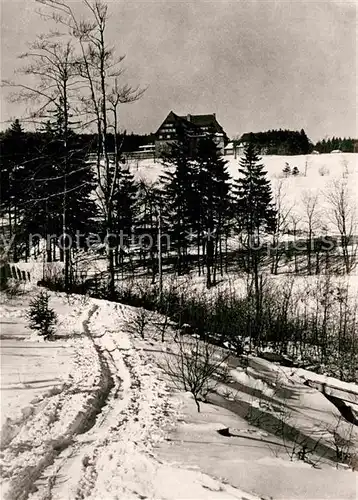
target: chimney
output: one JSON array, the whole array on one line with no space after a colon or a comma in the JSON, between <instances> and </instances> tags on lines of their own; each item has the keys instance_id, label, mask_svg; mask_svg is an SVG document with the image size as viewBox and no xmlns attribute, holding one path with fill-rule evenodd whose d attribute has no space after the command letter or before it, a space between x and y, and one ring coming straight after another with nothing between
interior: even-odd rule
<instances>
[{"instance_id":1,"label":"chimney","mask_svg":"<svg viewBox=\"0 0 358 500\"><path fill-rule=\"evenodd\" d=\"M191 122L191 116L189 113L187 116L187 121Z\"/></svg>"},{"instance_id":2,"label":"chimney","mask_svg":"<svg viewBox=\"0 0 358 500\"><path fill-rule=\"evenodd\" d=\"M214 118L216 119L216 113L213 113Z\"/></svg>"}]
</instances>

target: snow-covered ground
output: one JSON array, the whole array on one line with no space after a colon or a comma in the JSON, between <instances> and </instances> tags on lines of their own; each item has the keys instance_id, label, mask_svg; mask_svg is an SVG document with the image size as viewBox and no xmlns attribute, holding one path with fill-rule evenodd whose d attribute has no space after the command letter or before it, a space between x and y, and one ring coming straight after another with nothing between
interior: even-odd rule
<instances>
[{"instance_id":1,"label":"snow-covered ground","mask_svg":"<svg viewBox=\"0 0 358 500\"><path fill-rule=\"evenodd\" d=\"M281 204L283 209L290 212L290 217L294 217L298 221L297 230L305 226L307 216L305 208L305 198L317 196L317 204L314 217L316 221L314 225L324 229L323 234L328 229L330 233L335 230L330 212L330 204L326 196L334 189L334 184L343 180L348 186L347 193L350 206L357 208L356 201L356 189L358 185L358 153L340 153L338 154L304 155L292 156L266 155L262 156L262 162L272 184L272 190L275 197L278 187L282 183L281 194ZM163 166L159 160L140 160L128 164L136 178L145 180L150 183L157 182L163 171ZM240 176L238 172L240 157L226 156L228 171L232 179L236 179ZM282 171L287 163L291 169L296 166L299 170L299 175L295 176L290 175L285 177Z\"/></svg>"},{"instance_id":2,"label":"snow-covered ground","mask_svg":"<svg viewBox=\"0 0 358 500\"><path fill-rule=\"evenodd\" d=\"M218 491L216 498L244 498L240 491L214 480L202 473L161 463L152 455L153 445L163 439L167 427L174 423L177 407L169 398L165 384L159 380L158 370L133 344L126 327L133 312L131 308L108 302L73 297L69 299L61 294L51 294L51 304L60 318L58 333L63 338L50 343L41 342L27 330L24 315L30 297L35 293L35 288L24 297L1 302L2 362L1 400L9 387L17 386L12 398L7 398L2 406L3 416L1 456L2 499L63 499L91 498L95 499L182 498L207 498L207 487ZM22 371L21 387L17 379L20 367ZM13 343L10 353L7 342ZM29 348L24 352L24 342Z\"/></svg>"},{"instance_id":3,"label":"snow-covered ground","mask_svg":"<svg viewBox=\"0 0 358 500\"><path fill-rule=\"evenodd\" d=\"M357 476L354 472L346 470L337 470L321 462L317 469L302 461L290 460L284 443L267 432L249 424L233 410L213 404L202 404L201 413L197 413L194 403L190 398L184 396L183 419L170 434L170 441L159 443L158 454L161 459L175 463L184 463L194 469L198 469L231 485L250 492L260 498L289 500L357 499ZM229 428L230 436L223 436L217 430ZM207 498L214 498L209 490Z\"/></svg>"},{"instance_id":4,"label":"snow-covered ground","mask_svg":"<svg viewBox=\"0 0 358 500\"><path fill-rule=\"evenodd\" d=\"M267 361L249 356L247 369L237 365L238 360L234 357L229 361L231 381L219 385L214 394L208 396L207 403L201 403L201 414L197 413L194 402L189 394L179 396L184 405L182 418L172 432L168 441L159 444L159 453L162 458L177 463L184 462L224 481L264 498L283 499L331 499L356 498L358 474L351 471L339 469L334 461L334 436L338 434L351 439L351 454L358 453L358 428L342 420L339 411L318 391L304 385L304 381L321 379L311 372L294 370L277 366ZM358 402L358 385L345 384L335 379L323 378L326 383L341 390L342 398ZM292 458L292 453L306 442L317 449L310 457L311 465ZM147 347L153 358L160 358L155 347ZM172 344L165 350L175 351ZM220 433L224 428L230 432Z\"/></svg>"},{"instance_id":5,"label":"snow-covered ground","mask_svg":"<svg viewBox=\"0 0 358 500\"><path fill-rule=\"evenodd\" d=\"M166 342L161 343L154 327L149 329L144 341L130 331L136 310L128 306L89 298L51 294L51 305L59 315L58 340L48 343L42 342L27 329L24 313L37 288L28 289L24 296L1 302L2 369L1 396L3 405L1 459L2 499L58 500L90 498L94 499L242 499L256 500L260 498L287 499L355 499L357 492L357 473L337 468L329 457L320 457L319 469L289 457L290 445L271 433L270 424L278 415L277 407L284 403L290 413L290 423L303 435L322 431L324 440L329 441L329 430L336 426L339 416L337 409L318 391L303 385L302 380L315 376L309 372L286 371L268 362L250 358L248 368L242 369L234 358L230 366L231 383L219 387L218 393L211 396L211 404L203 403L201 414L196 412L193 400L186 394L173 390L169 379L158 366L163 356L172 355L176 345L168 334ZM265 415L265 422L249 423L243 412L249 409ZM339 390L358 394L357 386L324 379L330 385L336 383ZM221 435L216 431L230 428L230 436ZM275 382L280 390L272 389ZM348 424L340 424L340 430Z\"/></svg>"},{"instance_id":6,"label":"snow-covered ground","mask_svg":"<svg viewBox=\"0 0 358 500\"><path fill-rule=\"evenodd\" d=\"M358 153L342 153L338 154L322 154L318 155L314 154L293 156L273 155L262 155L262 161L271 180L283 177L282 172L287 162L291 169L297 165L300 175L295 177L290 176L287 178L295 182L300 179L302 184L307 183L308 188L313 186L309 179L317 179L321 185L327 182L328 178L335 178L340 177L345 174L357 176L358 172ZM137 160L129 161L129 165L133 173L150 181L157 180L163 169L160 160ZM234 158L234 156L225 156L224 158L228 163L228 167L231 177L238 178L238 168L240 157Z\"/></svg>"},{"instance_id":7,"label":"snow-covered ground","mask_svg":"<svg viewBox=\"0 0 358 500\"><path fill-rule=\"evenodd\" d=\"M61 309L58 299L53 298L52 303L59 312L59 321L57 333L64 338L54 343L43 342L28 329L25 314L30 301L31 293L25 293L9 301L3 301L1 305L0 335L1 341L1 427L10 414L12 420L20 418L29 403L34 399L40 397L48 392L61 392L65 386L74 376L79 374L79 361L84 365L84 360L76 360L82 350L80 343L86 342L86 338L82 337L75 342L69 337L82 332L81 316L86 317L86 311L77 311L69 304L63 304ZM84 373L82 378L86 378L88 374Z\"/></svg>"}]
</instances>

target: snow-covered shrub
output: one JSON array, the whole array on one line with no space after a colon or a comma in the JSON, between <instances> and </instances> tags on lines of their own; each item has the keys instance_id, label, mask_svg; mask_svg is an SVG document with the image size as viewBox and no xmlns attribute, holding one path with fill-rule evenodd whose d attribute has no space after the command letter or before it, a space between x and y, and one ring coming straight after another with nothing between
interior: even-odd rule
<instances>
[{"instance_id":1,"label":"snow-covered shrub","mask_svg":"<svg viewBox=\"0 0 358 500\"><path fill-rule=\"evenodd\" d=\"M11 268L6 258L0 257L0 290L4 292L8 298L15 297L24 293L24 281L21 281L22 277L20 271L17 267L13 266L14 271L12 272Z\"/></svg>"},{"instance_id":2,"label":"snow-covered shrub","mask_svg":"<svg viewBox=\"0 0 358 500\"><path fill-rule=\"evenodd\" d=\"M1 260L0 263L0 290L6 290L8 285L8 282L10 274L9 270L9 266L7 262Z\"/></svg>"},{"instance_id":3,"label":"snow-covered shrub","mask_svg":"<svg viewBox=\"0 0 358 500\"><path fill-rule=\"evenodd\" d=\"M286 161L285 166L282 171L282 172L284 176L284 177L288 177L291 173L291 168L288 162L287 163Z\"/></svg>"},{"instance_id":4,"label":"snow-covered shrub","mask_svg":"<svg viewBox=\"0 0 358 500\"><path fill-rule=\"evenodd\" d=\"M10 279L7 283L6 289L5 290L6 296L10 299L24 294L24 283L17 281L13 279Z\"/></svg>"},{"instance_id":5,"label":"snow-covered shrub","mask_svg":"<svg viewBox=\"0 0 358 500\"><path fill-rule=\"evenodd\" d=\"M153 316L154 316L153 312L141 307L137 309L135 313L127 322L127 327L130 332L135 335L139 335L143 339L145 339L145 335L148 329L153 323Z\"/></svg>"},{"instance_id":6,"label":"snow-covered shrub","mask_svg":"<svg viewBox=\"0 0 358 500\"><path fill-rule=\"evenodd\" d=\"M320 176L328 176L330 172L328 168L324 165L320 167L318 171Z\"/></svg>"},{"instance_id":7,"label":"snow-covered shrub","mask_svg":"<svg viewBox=\"0 0 358 500\"><path fill-rule=\"evenodd\" d=\"M168 355L161 366L165 373L169 376L176 387L180 390L184 390L191 393L196 404L198 412L200 412L200 400L205 400L209 393L213 391L220 382L227 379L226 361L228 356L223 354L221 350L217 347L196 337L192 337L188 340L183 337L179 337L177 343L177 352L173 355Z\"/></svg>"},{"instance_id":8,"label":"snow-covered shrub","mask_svg":"<svg viewBox=\"0 0 358 500\"><path fill-rule=\"evenodd\" d=\"M49 307L49 293L42 291L30 302L29 310L27 312L27 317L29 321L29 327L33 330L37 331L39 335L43 336L46 341L52 338L54 334L54 328L56 324L58 319L56 314L54 310Z\"/></svg>"}]
</instances>

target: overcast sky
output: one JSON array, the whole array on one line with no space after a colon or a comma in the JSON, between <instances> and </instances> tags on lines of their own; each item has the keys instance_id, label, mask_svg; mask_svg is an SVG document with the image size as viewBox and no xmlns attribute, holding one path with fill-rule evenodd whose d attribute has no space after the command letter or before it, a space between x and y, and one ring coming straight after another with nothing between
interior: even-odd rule
<instances>
[{"instance_id":1,"label":"overcast sky","mask_svg":"<svg viewBox=\"0 0 358 500\"><path fill-rule=\"evenodd\" d=\"M220 123L231 137L250 131L260 131L275 128L305 129L310 139L317 140L326 136L358 136L357 126L356 71L357 66L356 1L272 0L113 0L108 2L111 15L108 32L109 41L115 45L118 54L126 54L125 64L129 81L150 86L141 101L122 108L122 126L129 131L147 133L156 130L170 110L180 114L216 113ZM2 78L13 78L13 71L22 65L17 57L37 34L47 30L46 23L37 17L35 0L1 0L2 20ZM23 110L20 106L7 102L4 97L2 101L2 121L21 116ZM81 0L72 0L73 4L79 4Z\"/></svg>"}]
</instances>

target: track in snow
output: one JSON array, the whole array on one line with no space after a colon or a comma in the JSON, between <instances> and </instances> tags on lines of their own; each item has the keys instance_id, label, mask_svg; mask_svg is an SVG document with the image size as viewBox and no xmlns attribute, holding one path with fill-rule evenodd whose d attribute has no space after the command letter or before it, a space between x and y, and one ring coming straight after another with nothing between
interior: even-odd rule
<instances>
[{"instance_id":1,"label":"track in snow","mask_svg":"<svg viewBox=\"0 0 358 500\"><path fill-rule=\"evenodd\" d=\"M87 318L83 323L83 330L87 338L76 339L78 368L83 375L85 380L74 380L73 384L63 384L62 388L51 391L39 403L35 404L27 418L17 422L8 436L2 447L2 454L1 475L6 484L3 490L3 498L7 500L26 500L36 489L35 483L39 481L44 486L42 479L46 470L55 462L56 458L74 443L77 435L88 432L95 424L97 416L105 405L109 394L114 384L105 358L91 337L88 325L98 306L94 306L89 312ZM46 498L50 498L49 493L54 484L53 480L46 484Z\"/></svg>"}]
</instances>

